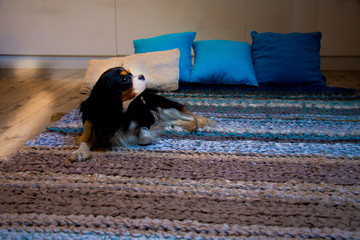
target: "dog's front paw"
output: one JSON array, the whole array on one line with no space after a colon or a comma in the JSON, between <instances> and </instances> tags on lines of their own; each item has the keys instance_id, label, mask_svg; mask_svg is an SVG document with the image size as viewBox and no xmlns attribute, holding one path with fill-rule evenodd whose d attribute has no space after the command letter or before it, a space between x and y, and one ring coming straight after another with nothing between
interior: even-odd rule
<instances>
[{"instance_id":1,"label":"dog's front paw","mask_svg":"<svg viewBox=\"0 0 360 240\"><path fill-rule=\"evenodd\" d=\"M152 144L153 140L152 135L149 129L145 127L142 127L140 130L138 142L138 144L143 146L150 145Z\"/></svg>"},{"instance_id":2,"label":"dog's front paw","mask_svg":"<svg viewBox=\"0 0 360 240\"><path fill-rule=\"evenodd\" d=\"M138 144L142 146L150 145L163 133L163 129L164 128L155 126L156 127L151 127L151 129L145 128L147 127L142 127L140 130L138 138Z\"/></svg>"},{"instance_id":3,"label":"dog's front paw","mask_svg":"<svg viewBox=\"0 0 360 240\"><path fill-rule=\"evenodd\" d=\"M89 158L91 157L91 152L88 146L85 142L82 142L77 150L72 153L71 158L72 161L84 161Z\"/></svg>"}]
</instances>

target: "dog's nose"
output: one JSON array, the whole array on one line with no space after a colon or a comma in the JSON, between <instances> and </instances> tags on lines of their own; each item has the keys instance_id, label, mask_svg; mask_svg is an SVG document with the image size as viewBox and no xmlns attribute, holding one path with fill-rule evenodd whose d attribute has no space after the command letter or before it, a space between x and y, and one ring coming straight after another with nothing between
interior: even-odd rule
<instances>
[{"instance_id":1,"label":"dog's nose","mask_svg":"<svg viewBox=\"0 0 360 240\"><path fill-rule=\"evenodd\" d=\"M145 80L144 74L143 76L142 74L138 76L138 79L141 80Z\"/></svg>"}]
</instances>

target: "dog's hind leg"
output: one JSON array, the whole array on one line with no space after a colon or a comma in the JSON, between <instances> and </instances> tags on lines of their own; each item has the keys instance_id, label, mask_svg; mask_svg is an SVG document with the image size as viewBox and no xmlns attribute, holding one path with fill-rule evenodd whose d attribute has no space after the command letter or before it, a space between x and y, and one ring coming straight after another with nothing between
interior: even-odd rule
<instances>
[{"instance_id":1,"label":"dog's hind leg","mask_svg":"<svg viewBox=\"0 0 360 240\"><path fill-rule=\"evenodd\" d=\"M91 157L91 148L95 145L96 141L96 137L93 131L92 127L93 127L92 123L86 120L83 127L84 129L82 136L80 138L80 145L78 149L72 153L71 158L72 161L83 161Z\"/></svg>"},{"instance_id":2,"label":"dog's hind leg","mask_svg":"<svg viewBox=\"0 0 360 240\"><path fill-rule=\"evenodd\" d=\"M190 120L177 120L171 123L173 124L171 125L180 126L184 128L189 132L197 132L199 128L203 128L207 126L213 126L217 124L217 122L208 118L198 115L191 114L192 119Z\"/></svg>"},{"instance_id":3,"label":"dog's hind leg","mask_svg":"<svg viewBox=\"0 0 360 240\"><path fill-rule=\"evenodd\" d=\"M184 127L187 131L192 132L197 132L199 128L202 128L206 126L212 126L216 125L217 122L208 118L198 115L196 115L190 112L182 111L177 110L177 109L172 108L170 109L165 109L161 111L159 117L160 123L158 124L160 127L169 126L179 126Z\"/></svg>"}]
</instances>

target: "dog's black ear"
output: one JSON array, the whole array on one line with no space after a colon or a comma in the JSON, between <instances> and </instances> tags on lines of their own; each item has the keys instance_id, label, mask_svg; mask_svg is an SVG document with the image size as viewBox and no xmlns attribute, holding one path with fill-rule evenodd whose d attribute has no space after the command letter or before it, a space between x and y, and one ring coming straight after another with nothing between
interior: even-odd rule
<instances>
[{"instance_id":1,"label":"dog's black ear","mask_svg":"<svg viewBox=\"0 0 360 240\"><path fill-rule=\"evenodd\" d=\"M117 80L120 77L118 69L109 69L101 75L91 92L89 97L81 104L80 109L82 113L83 120L88 120L92 122L94 127L97 138L104 139L105 142L108 136L112 136L119 127L123 113L122 110L121 89L115 89L114 91L113 85Z\"/></svg>"},{"instance_id":2,"label":"dog's black ear","mask_svg":"<svg viewBox=\"0 0 360 240\"><path fill-rule=\"evenodd\" d=\"M111 68L104 72L100 77L94 87L97 85L100 85L100 87L107 88L111 88L112 86L113 81L111 80L116 76L116 72L120 72L117 69L113 68Z\"/></svg>"},{"instance_id":3,"label":"dog's black ear","mask_svg":"<svg viewBox=\"0 0 360 240\"><path fill-rule=\"evenodd\" d=\"M116 72L120 72L116 69L110 69L108 70L102 74L94 86L90 95L90 97L94 97L103 99L105 96L105 98L109 98L111 94L115 94L113 92L113 88L114 80L118 77Z\"/></svg>"},{"instance_id":4,"label":"dog's black ear","mask_svg":"<svg viewBox=\"0 0 360 240\"><path fill-rule=\"evenodd\" d=\"M104 76L103 83L103 85L104 83L106 87L110 89L112 88L112 84L113 84L112 78L107 77L109 76Z\"/></svg>"}]
</instances>

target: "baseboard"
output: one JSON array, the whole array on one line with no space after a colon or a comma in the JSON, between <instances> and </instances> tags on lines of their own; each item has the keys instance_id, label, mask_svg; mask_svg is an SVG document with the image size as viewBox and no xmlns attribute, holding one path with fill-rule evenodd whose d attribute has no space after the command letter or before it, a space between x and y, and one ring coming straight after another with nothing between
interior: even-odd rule
<instances>
[{"instance_id":1,"label":"baseboard","mask_svg":"<svg viewBox=\"0 0 360 240\"><path fill-rule=\"evenodd\" d=\"M0 55L0 68L31 68L54 69L86 69L88 65L88 61L95 58L100 59L105 59L113 56L93 56L95 57L87 56L45 56L14 56ZM360 56L347 56L343 57L335 56L321 56L321 70L360 70Z\"/></svg>"},{"instance_id":2,"label":"baseboard","mask_svg":"<svg viewBox=\"0 0 360 240\"><path fill-rule=\"evenodd\" d=\"M80 56L82 57L74 56L43 56L12 56L0 55L0 68L27 68L50 69L86 69L88 65L88 61L95 58L98 59L105 59L113 56L103 56L99 57L99 56L94 57L88 56Z\"/></svg>"},{"instance_id":3,"label":"baseboard","mask_svg":"<svg viewBox=\"0 0 360 240\"><path fill-rule=\"evenodd\" d=\"M322 56L321 59L321 69L324 70L360 70L360 56Z\"/></svg>"}]
</instances>

